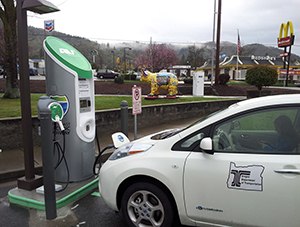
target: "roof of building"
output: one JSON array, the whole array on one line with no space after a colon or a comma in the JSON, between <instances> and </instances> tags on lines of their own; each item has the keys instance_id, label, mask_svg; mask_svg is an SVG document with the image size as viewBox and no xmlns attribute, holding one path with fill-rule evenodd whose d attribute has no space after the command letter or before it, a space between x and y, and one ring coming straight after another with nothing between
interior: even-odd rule
<instances>
[{"instance_id":1,"label":"roof of building","mask_svg":"<svg viewBox=\"0 0 300 227\"><path fill-rule=\"evenodd\" d=\"M261 56L253 56L255 55L249 56L241 56L233 55L230 57L226 57L222 59L220 59L219 67L221 68L232 67L236 67L237 65L237 56L238 58L238 67L241 68L247 68L255 65L262 64L263 64L278 68L283 68L284 62L283 58L279 57ZM197 69L210 69L211 67L211 59L207 61L200 67ZM297 62L291 63L290 62L290 67L295 68L300 68L300 63L296 61ZM286 65L288 65L288 63L286 60ZM214 62L214 66L215 68L215 64Z\"/></svg>"}]
</instances>

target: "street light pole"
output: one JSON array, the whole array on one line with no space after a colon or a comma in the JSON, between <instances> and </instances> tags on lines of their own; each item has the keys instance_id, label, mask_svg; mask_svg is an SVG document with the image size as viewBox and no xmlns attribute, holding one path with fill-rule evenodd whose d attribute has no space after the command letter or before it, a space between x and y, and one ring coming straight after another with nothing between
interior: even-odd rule
<instances>
[{"instance_id":1,"label":"street light pole","mask_svg":"<svg viewBox=\"0 0 300 227\"><path fill-rule=\"evenodd\" d=\"M35 175L34 168L33 138L32 133L31 103L30 96L29 66L28 59L28 42L27 19L27 10L37 13L41 14L59 11L57 7L45 0L17 0L17 7L18 35L19 68L20 80L21 104L22 124L24 155L25 176L19 179L18 180L18 188L24 189L29 191L35 189L43 184L43 178Z\"/></svg>"},{"instance_id":2,"label":"street light pole","mask_svg":"<svg viewBox=\"0 0 300 227\"><path fill-rule=\"evenodd\" d=\"M125 69L124 73L126 73L126 49L131 50L131 48L129 47L125 47L124 50L124 61L125 67L124 65Z\"/></svg>"},{"instance_id":3,"label":"street light pole","mask_svg":"<svg viewBox=\"0 0 300 227\"><path fill-rule=\"evenodd\" d=\"M113 60L112 58L113 64L113 69L112 69L113 71L115 67L114 64L114 51L111 51L111 52L113 55Z\"/></svg>"},{"instance_id":4,"label":"street light pole","mask_svg":"<svg viewBox=\"0 0 300 227\"><path fill-rule=\"evenodd\" d=\"M215 77L215 85L218 85L219 79L219 63L220 47L220 39L221 23L221 9L222 1L220 0L218 0L218 13L217 30L217 37L216 52L216 56L215 54L216 61L215 66L216 64Z\"/></svg>"},{"instance_id":5,"label":"street light pole","mask_svg":"<svg viewBox=\"0 0 300 227\"><path fill-rule=\"evenodd\" d=\"M18 32L18 39L19 61L20 87L21 101L22 125L23 137L24 157L25 177L18 179L18 187L27 190L31 190L43 184L42 178L35 177L34 166L33 139L32 132L31 104L30 95L29 67L28 66L28 48L27 15L27 10L22 9L23 0L18 0L17 3Z\"/></svg>"}]
</instances>

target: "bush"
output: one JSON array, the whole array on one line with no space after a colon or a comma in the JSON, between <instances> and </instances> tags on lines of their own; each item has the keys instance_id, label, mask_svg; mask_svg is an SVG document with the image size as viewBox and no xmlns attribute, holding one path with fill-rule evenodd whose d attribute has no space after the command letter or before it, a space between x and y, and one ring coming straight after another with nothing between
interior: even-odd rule
<instances>
[{"instance_id":1,"label":"bush","mask_svg":"<svg viewBox=\"0 0 300 227\"><path fill-rule=\"evenodd\" d=\"M218 83L221 85L226 85L230 78L229 74L220 74L219 77Z\"/></svg>"},{"instance_id":2,"label":"bush","mask_svg":"<svg viewBox=\"0 0 300 227\"><path fill-rule=\"evenodd\" d=\"M183 80L185 84L193 84L193 79L191 78L187 78Z\"/></svg>"},{"instance_id":3,"label":"bush","mask_svg":"<svg viewBox=\"0 0 300 227\"><path fill-rule=\"evenodd\" d=\"M97 72L99 68L99 65L93 62L94 63L91 63L92 70L93 69L95 69Z\"/></svg>"},{"instance_id":4,"label":"bush","mask_svg":"<svg viewBox=\"0 0 300 227\"><path fill-rule=\"evenodd\" d=\"M114 80L115 83L123 84L124 82L124 80L122 76L118 76L120 77L116 77Z\"/></svg>"},{"instance_id":5,"label":"bush","mask_svg":"<svg viewBox=\"0 0 300 227\"><path fill-rule=\"evenodd\" d=\"M122 77L126 80L131 80L129 79L133 80L136 80L136 75L134 74L122 74Z\"/></svg>"},{"instance_id":6,"label":"bush","mask_svg":"<svg viewBox=\"0 0 300 227\"><path fill-rule=\"evenodd\" d=\"M268 86L273 85L278 81L278 77L277 70L266 65L257 65L247 70L246 75L246 83L256 86L259 89L257 90L261 90L263 86Z\"/></svg>"}]
</instances>

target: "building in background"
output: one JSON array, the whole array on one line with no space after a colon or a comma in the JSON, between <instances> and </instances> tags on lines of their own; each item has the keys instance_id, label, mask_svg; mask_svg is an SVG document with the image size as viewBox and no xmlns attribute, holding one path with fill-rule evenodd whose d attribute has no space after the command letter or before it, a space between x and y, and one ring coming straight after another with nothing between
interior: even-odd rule
<instances>
[{"instance_id":1,"label":"building in background","mask_svg":"<svg viewBox=\"0 0 300 227\"><path fill-rule=\"evenodd\" d=\"M278 82L282 82L286 80L286 69L283 69L284 61L283 63L283 58L279 57L265 56L253 56L255 55L245 57L241 56L238 56L238 62L237 59L237 55L233 55L230 57L226 57L220 61L219 67L220 71L220 74L229 74L231 80L235 80L244 81L245 79L247 69L253 66L260 64L268 65L277 69L278 71ZM294 82L300 80L300 63L296 61L297 62L290 63L289 76L289 81ZM200 67L195 70L198 71L204 71L205 78L209 80L211 73L211 60L208 60ZM214 68L215 71L215 65ZM287 61L286 64L287 66Z\"/></svg>"}]
</instances>

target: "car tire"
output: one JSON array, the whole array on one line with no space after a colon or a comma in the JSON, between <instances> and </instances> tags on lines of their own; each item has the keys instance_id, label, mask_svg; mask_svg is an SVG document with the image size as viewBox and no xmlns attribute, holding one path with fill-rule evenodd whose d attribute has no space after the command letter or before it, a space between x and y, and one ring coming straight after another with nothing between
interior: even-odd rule
<instances>
[{"instance_id":1,"label":"car tire","mask_svg":"<svg viewBox=\"0 0 300 227\"><path fill-rule=\"evenodd\" d=\"M167 227L172 226L173 221L174 217L174 212L170 201L166 193L155 185L150 183L144 182L140 182L132 185L127 188L122 198L121 204L121 208L123 216L127 225L132 227L141 226L146 227L150 226L163 227Z\"/></svg>"}]
</instances>

